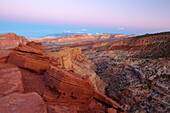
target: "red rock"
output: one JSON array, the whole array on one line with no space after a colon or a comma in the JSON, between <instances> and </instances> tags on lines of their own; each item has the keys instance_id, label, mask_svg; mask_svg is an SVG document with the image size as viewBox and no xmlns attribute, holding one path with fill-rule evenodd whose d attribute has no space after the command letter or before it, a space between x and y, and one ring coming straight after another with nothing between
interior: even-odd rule
<instances>
[{"instance_id":1,"label":"red rock","mask_svg":"<svg viewBox=\"0 0 170 113\"><path fill-rule=\"evenodd\" d=\"M7 61L7 57L8 59L9 53L13 50L0 50L0 63L6 63Z\"/></svg>"},{"instance_id":2,"label":"red rock","mask_svg":"<svg viewBox=\"0 0 170 113\"><path fill-rule=\"evenodd\" d=\"M43 44L42 46L41 42L37 42L31 41L32 42L28 42L26 45L32 48L43 51Z\"/></svg>"},{"instance_id":3,"label":"red rock","mask_svg":"<svg viewBox=\"0 0 170 113\"><path fill-rule=\"evenodd\" d=\"M76 105L78 111L88 110L88 106L93 98L94 91L94 87L93 86L88 78L88 77L84 79L80 77L75 76L64 70L53 66L50 66L47 71L44 78L46 85L60 93L60 95L57 101L60 102L69 104L74 105Z\"/></svg>"},{"instance_id":4,"label":"red rock","mask_svg":"<svg viewBox=\"0 0 170 113\"><path fill-rule=\"evenodd\" d=\"M0 97L14 92L22 92L24 91L23 87L22 78L21 72L19 71L18 67L15 66L10 64L6 64L0 63Z\"/></svg>"},{"instance_id":5,"label":"red rock","mask_svg":"<svg viewBox=\"0 0 170 113\"><path fill-rule=\"evenodd\" d=\"M58 52L50 52L48 53L49 55L58 59L59 67L63 69L65 68L69 70L73 70L76 73L82 76L86 76L87 75L89 76L91 81L95 87L96 89L97 87L96 82L95 82L97 78L97 76L95 72L92 68L93 67L95 67L89 59L85 57L81 54L81 48L77 47L72 48L66 47L63 48L59 50L58 48ZM99 80L98 82L100 82Z\"/></svg>"},{"instance_id":6,"label":"red rock","mask_svg":"<svg viewBox=\"0 0 170 113\"><path fill-rule=\"evenodd\" d=\"M14 93L4 97L0 98L0 113L47 113L45 105L41 97L37 93L34 92L25 94Z\"/></svg>"},{"instance_id":7,"label":"red rock","mask_svg":"<svg viewBox=\"0 0 170 113\"><path fill-rule=\"evenodd\" d=\"M29 41L26 39L25 38L25 37L17 35L14 33L6 33L4 34L0 34L0 49L7 49L17 47L20 43L25 44Z\"/></svg>"},{"instance_id":8,"label":"red rock","mask_svg":"<svg viewBox=\"0 0 170 113\"><path fill-rule=\"evenodd\" d=\"M49 65L56 65L57 67L57 59L53 59L49 57L49 56L42 52L43 51L37 50L32 48L21 44L21 45L18 46L20 47L15 48L15 51L10 53L9 56L8 60L7 62L15 65L19 67L31 70L36 72L42 74L45 72Z\"/></svg>"},{"instance_id":9,"label":"red rock","mask_svg":"<svg viewBox=\"0 0 170 113\"><path fill-rule=\"evenodd\" d=\"M121 112L125 112L125 111L121 106L111 99L107 97L107 96L100 92L95 90L91 82L90 81L89 76L81 77L79 76L78 78L77 73L74 77L74 72L67 71L53 66L49 66L48 70L47 70L44 78L46 85L50 87L54 91L56 91L56 95L58 95L57 99L56 100L57 102L62 103L65 105L75 105L78 112L79 111L84 112L95 111L100 112L98 111L104 112L105 110L106 109L102 107L102 104L108 107L114 108L118 111ZM99 107L100 108L99 110L96 106L96 103L93 102L93 98L99 103L101 104ZM51 100L52 100L52 98L46 97L46 101ZM95 91L95 95L94 93ZM58 94L59 92L59 96Z\"/></svg>"}]
</instances>

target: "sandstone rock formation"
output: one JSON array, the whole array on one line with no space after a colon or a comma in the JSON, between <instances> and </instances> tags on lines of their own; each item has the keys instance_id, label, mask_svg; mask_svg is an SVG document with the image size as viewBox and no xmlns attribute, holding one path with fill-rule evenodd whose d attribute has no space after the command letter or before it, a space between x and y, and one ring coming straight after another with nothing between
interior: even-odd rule
<instances>
[{"instance_id":1,"label":"sandstone rock formation","mask_svg":"<svg viewBox=\"0 0 170 113\"><path fill-rule=\"evenodd\" d=\"M38 73L44 73L50 64L51 65L57 65L57 60L51 58L40 50L37 50L31 47L20 44L18 48L17 46L14 50L16 51L11 52L9 55L8 61L7 62L23 68L24 68L34 71Z\"/></svg>"},{"instance_id":2,"label":"sandstone rock formation","mask_svg":"<svg viewBox=\"0 0 170 113\"><path fill-rule=\"evenodd\" d=\"M50 66L47 71L45 75L45 81L46 85L53 89L55 89L59 94L58 101L64 103L66 103L72 105L76 105L78 111L83 111L88 109L88 105L89 105L93 98L94 92L94 88L89 79L82 79L79 75L79 77L72 74L64 70L58 69L60 68Z\"/></svg>"},{"instance_id":3,"label":"sandstone rock formation","mask_svg":"<svg viewBox=\"0 0 170 113\"><path fill-rule=\"evenodd\" d=\"M33 92L31 93L24 94L14 93L4 97L0 98L0 112L3 113L47 113L44 101L42 100L41 95L40 97L37 93Z\"/></svg>"},{"instance_id":4,"label":"sandstone rock formation","mask_svg":"<svg viewBox=\"0 0 170 113\"><path fill-rule=\"evenodd\" d=\"M0 49L7 49L17 47L20 43L25 44L29 41L26 39L25 38L25 37L17 35L14 33L6 33L4 34L0 34Z\"/></svg>"},{"instance_id":5,"label":"sandstone rock formation","mask_svg":"<svg viewBox=\"0 0 170 113\"><path fill-rule=\"evenodd\" d=\"M40 44L34 43L33 42L33 46L29 46L20 44L20 45L4 55L7 60L5 63L0 63L0 112L17 113L45 113L70 112L74 113L79 112L79 113L104 112L116 111L122 113L126 111L114 101L109 98L102 93L98 91L96 91L88 76L84 76L82 77L78 74L71 70L62 69L58 67L58 60L50 57L46 54L41 51L43 50L38 48ZM71 55L71 59L77 56ZM45 70L47 72L44 74Z\"/></svg>"},{"instance_id":6,"label":"sandstone rock formation","mask_svg":"<svg viewBox=\"0 0 170 113\"><path fill-rule=\"evenodd\" d=\"M43 46L40 42L38 43L31 41L33 42L28 42L26 45L32 48L43 51Z\"/></svg>"},{"instance_id":7,"label":"sandstone rock formation","mask_svg":"<svg viewBox=\"0 0 170 113\"><path fill-rule=\"evenodd\" d=\"M65 47L64 48L53 50L52 52L48 52L48 55L51 56L52 56L58 59L59 67L65 69L72 70L76 73L82 76L90 75L89 76L91 81L94 85L97 88L103 91L104 89L104 84L100 84L103 82L99 80L101 79L96 75L96 74L93 69L94 67L95 69L95 65L89 60L81 54L81 48L77 47L73 48Z\"/></svg>"},{"instance_id":8,"label":"sandstone rock formation","mask_svg":"<svg viewBox=\"0 0 170 113\"><path fill-rule=\"evenodd\" d=\"M44 77L45 77L44 79L47 86L51 87L50 88L55 90L57 95L58 95L57 102L60 102L64 104L71 105L75 105L77 111L87 111L89 108L90 103L92 102L93 98L107 106L111 108L113 108L120 112L125 112L123 108L116 103L116 102L109 98L99 91L95 90L93 85L92 85L88 76L84 77L83 78L78 75L73 73L69 73L69 71L63 70L56 67L50 66L47 71Z\"/></svg>"}]
</instances>

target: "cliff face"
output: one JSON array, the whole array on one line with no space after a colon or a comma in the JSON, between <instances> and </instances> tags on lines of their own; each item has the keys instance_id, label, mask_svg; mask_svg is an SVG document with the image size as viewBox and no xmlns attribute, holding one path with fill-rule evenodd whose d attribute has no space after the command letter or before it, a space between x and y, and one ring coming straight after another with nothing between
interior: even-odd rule
<instances>
[{"instance_id":1,"label":"cliff face","mask_svg":"<svg viewBox=\"0 0 170 113\"><path fill-rule=\"evenodd\" d=\"M62 69L61 65L73 69L74 65L76 60L79 55L81 56L81 51L79 48L69 49L68 48L56 58L51 57L42 51L40 43L36 43L32 42L25 45L21 44L17 47L11 50L7 51L1 50L0 52L4 54L0 56L0 59L6 58L0 64L0 104L0 112L7 112L11 113L18 112L31 113L29 112L36 113L56 113L61 112L68 113L79 113L102 112L100 113L109 112L107 113L126 112L121 106L111 99L109 98L101 92L95 89L93 84L92 84L89 75L81 76L73 71L68 69ZM66 54L70 57L66 57L70 60L64 60ZM78 59L79 65L82 63ZM68 64L72 62L72 65ZM82 56L81 58L86 58Z\"/></svg>"},{"instance_id":2,"label":"cliff face","mask_svg":"<svg viewBox=\"0 0 170 113\"><path fill-rule=\"evenodd\" d=\"M52 56L57 59L58 59L59 67L65 69L71 70L80 75L83 76L89 75L91 81L94 85L96 89L100 89L100 90L104 91L104 85L100 79L96 74L94 70L95 66L90 60L81 54L81 48L77 47L73 48L65 47L64 48L53 50L51 51L53 52L48 52L49 57L50 56Z\"/></svg>"},{"instance_id":3,"label":"cliff face","mask_svg":"<svg viewBox=\"0 0 170 113\"><path fill-rule=\"evenodd\" d=\"M6 33L4 34L0 34L0 49L7 49L17 47L20 43L25 44L29 41L26 39L25 38L25 37L17 35L14 33Z\"/></svg>"},{"instance_id":4,"label":"cliff face","mask_svg":"<svg viewBox=\"0 0 170 113\"><path fill-rule=\"evenodd\" d=\"M108 85L105 88L105 94L110 97L124 107L128 113L145 112L143 113L150 112L148 113L156 112L165 113L169 111L169 97L170 93L169 88L170 84L169 84L170 66L170 62L169 58L170 52L169 47L170 49L170 33L169 32L165 33L162 33L146 35L132 38L123 39L101 42L92 45L90 49L83 50L83 55L87 57L96 64L96 68L95 73Z\"/></svg>"}]
</instances>

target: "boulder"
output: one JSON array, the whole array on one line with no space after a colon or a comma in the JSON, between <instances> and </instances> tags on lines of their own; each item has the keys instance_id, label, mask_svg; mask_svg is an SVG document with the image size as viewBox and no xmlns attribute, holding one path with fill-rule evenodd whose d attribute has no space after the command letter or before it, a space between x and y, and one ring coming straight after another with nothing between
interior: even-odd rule
<instances>
[{"instance_id":1,"label":"boulder","mask_svg":"<svg viewBox=\"0 0 170 113\"><path fill-rule=\"evenodd\" d=\"M14 92L22 92L24 91L23 87L22 78L21 72L19 71L18 67L15 66L10 64L6 64L0 63L0 97L6 95L7 95Z\"/></svg>"},{"instance_id":2,"label":"boulder","mask_svg":"<svg viewBox=\"0 0 170 113\"><path fill-rule=\"evenodd\" d=\"M14 93L4 97L0 98L0 113L47 113L45 105L41 97L41 96L34 92L30 93L22 94L18 93Z\"/></svg>"},{"instance_id":3,"label":"boulder","mask_svg":"<svg viewBox=\"0 0 170 113\"><path fill-rule=\"evenodd\" d=\"M45 80L46 85L60 93L60 94L57 101L63 103L71 104L72 105L76 105L78 111L87 110L88 108L88 106L93 98L94 90L94 88L90 81L88 76L83 78L77 76L68 72L68 71L61 69L58 68L53 66L49 66L48 70L46 72L44 80Z\"/></svg>"},{"instance_id":4,"label":"boulder","mask_svg":"<svg viewBox=\"0 0 170 113\"><path fill-rule=\"evenodd\" d=\"M41 42L37 42L31 41L32 42L28 42L26 45L37 50L39 50L43 51L43 46Z\"/></svg>"},{"instance_id":5,"label":"boulder","mask_svg":"<svg viewBox=\"0 0 170 113\"><path fill-rule=\"evenodd\" d=\"M20 44L18 48L17 46L14 51L9 54L9 57L7 62L15 65L19 67L24 68L30 70L31 70L40 74L44 74L44 73L48 67L49 65L53 65L57 66L57 59L51 58L40 50L38 50L31 48L31 47Z\"/></svg>"}]
</instances>

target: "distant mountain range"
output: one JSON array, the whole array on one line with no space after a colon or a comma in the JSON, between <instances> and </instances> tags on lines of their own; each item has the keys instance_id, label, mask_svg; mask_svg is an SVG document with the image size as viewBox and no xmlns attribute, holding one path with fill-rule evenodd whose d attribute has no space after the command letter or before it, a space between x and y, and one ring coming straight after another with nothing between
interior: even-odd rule
<instances>
[{"instance_id":1,"label":"distant mountain range","mask_svg":"<svg viewBox=\"0 0 170 113\"><path fill-rule=\"evenodd\" d=\"M57 33L46 35L49 36L57 37L60 36L65 36L78 34L85 34L87 33L83 33L77 32L79 33L66 32L62 32L64 33Z\"/></svg>"}]
</instances>

